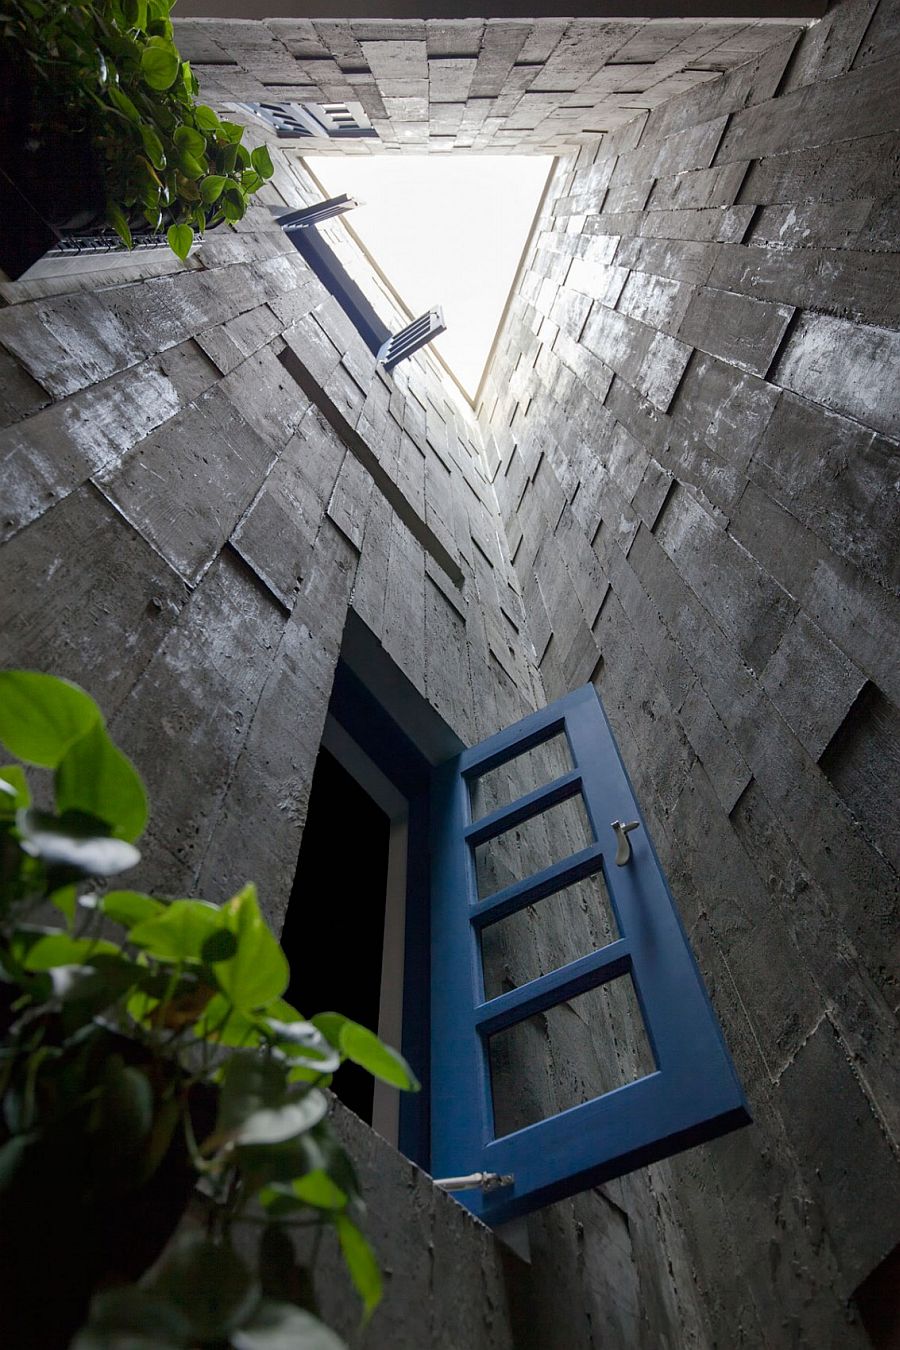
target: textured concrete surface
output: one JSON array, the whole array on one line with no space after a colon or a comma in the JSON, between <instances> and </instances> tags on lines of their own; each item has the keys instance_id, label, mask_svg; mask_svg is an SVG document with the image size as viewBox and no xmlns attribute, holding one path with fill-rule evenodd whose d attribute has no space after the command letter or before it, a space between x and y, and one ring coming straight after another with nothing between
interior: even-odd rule
<instances>
[{"instance_id":1,"label":"textured concrete surface","mask_svg":"<svg viewBox=\"0 0 900 1350\"><path fill-rule=\"evenodd\" d=\"M477 420L427 351L385 377L343 314L276 228L266 206L309 201L311 187L294 155L277 155L276 175L239 227L212 233L186 268L152 256L70 265L0 289L0 653L2 660L60 672L86 684L148 779L154 808L138 885L221 898L252 875L276 925L287 902L344 622L356 613L414 687L468 744L589 679L600 689L753 1107L754 1127L536 1215L528 1268L359 1122L341 1115L363 1173L389 1294L360 1345L459 1350L711 1350L715 1346L865 1348L850 1296L899 1238L896 891L900 707L896 381L897 3L849 0L801 36L794 25L618 24L578 21L240 24L186 27L208 98L367 98L389 145L523 150L581 146L560 162ZM526 1102L557 1106L573 1083L636 1063L640 1038L620 1007L581 1018L574 1006L528 1036L500 1067ZM604 938L592 897L576 889L552 912L533 907L492 934L495 978L515 982ZM572 840L573 822L506 841L489 863L499 877ZM320 1288L326 1313L351 1335L356 1317L332 1253L324 1252ZM336 225L331 239L389 323L402 318Z\"/></svg>"},{"instance_id":2,"label":"textured concrete surface","mask_svg":"<svg viewBox=\"0 0 900 1350\"><path fill-rule=\"evenodd\" d=\"M480 410L492 438L497 489L547 698L593 677L618 736L751 1099L755 1127L670 1163L667 1197L685 1233L691 1271L714 1344L864 1346L846 1302L860 1281L900 1240L897 1095L898 899L895 766L899 760L897 658L900 457L896 417L896 204L898 149L892 49L899 8L853 1L815 27L697 92L677 97L558 165L555 190L542 218Z\"/></svg>"},{"instance_id":3,"label":"textured concrete surface","mask_svg":"<svg viewBox=\"0 0 900 1350\"><path fill-rule=\"evenodd\" d=\"M316 153L426 152L555 153L578 146L687 90L694 90L800 31L796 17L773 19L681 19L631 20L522 18L506 19L175 19L176 41L200 77L206 98L225 102L361 103L379 140L315 141Z\"/></svg>"}]
</instances>

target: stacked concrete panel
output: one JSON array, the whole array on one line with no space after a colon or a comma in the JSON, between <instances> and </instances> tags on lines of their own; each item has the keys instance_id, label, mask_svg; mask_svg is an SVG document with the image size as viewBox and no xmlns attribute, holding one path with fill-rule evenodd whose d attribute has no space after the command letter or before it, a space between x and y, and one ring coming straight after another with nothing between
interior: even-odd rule
<instances>
[{"instance_id":1,"label":"stacked concrete panel","mask_svg":"<svg viewBox=\"0 0 900 1350\"><path fill-rule=\"evenodd\" d=\"M367 19L176 19L176 40L200 77L205 97L215 102L360 103L378 134L378 140L316 141L316 152L440 151L558 153L581 145L688 90L696 89L799 31L797 19L611 21L599 19Z\"/></svg>"},{"instance_id":2,"label":"stacked concrete panel","mask_svg":"<svg viewBox=\"0 0 900 1350\"><path fill-rule=\"evenodd\" d=\"M102 704L114 734L147 778L153 810L135 886L222 899L249 877L255 879L272 923L279 926L290 892L335 666L349 613L365 624L397 668L462 741L472 744L529 712L540 698L519 590L484 465L477 422L427 350L386 377L347 318L273 222L268 206L301 205L312 191L302 169L278 155L273 183L238 228L211 233L183 269L161 253L43 268L43 276L3 285L0 318L0 455L3 463L0 562L0 661L60 673L83 683ZM679 1305L668 1266L679 1267L678 1234L642 1178L579 1202L546 1216L535 1230L535 1265L522 1268L491 1235L377 1137L347 1120L370 1199L372 1233L387 1271L388 1297L362 1342L373 1350L443 1344L482 1350L603 1344L610 1299L629 1345L659 1344ZM333 245L392 327L407 321L337 223L327 227ZM328 1317L351 1334L358 1313L334 1252L325 1250L318 1283ZM531 1080L553 1105L562 1078L529 1061L528 1046L510 1066L514 1090ZM573 1025L565 1044L570 1073L583 1071L602 1054L586 1027ZM546 936L557 964L567 936L558 921Z\"/></svg>"},{"instance_id":3,"label":"stacked concrete panel","mask_svg":"<svg viewBox=\"0 0 900 1350\"><path fill-rule=\"evenodd\" d=\"M900 456L897 390L897 5L856 0L717 81L675 98L560 163L482 403L497 488L547 698L592 678L606 705L752 1102L756 1126L662 1168L689 1244L693 1274L716 1344L866 1345L846 1301L900 1239L898 1149L898 865Z\"/></svg>"},{"instance_id":4,"label":"stacked concrete panel","mask_svg":"<svg viewBox=\"0 0 900 1350\"><path fill-rule=\"evenodd\" d=\"M359 1122L344 1120L364 1173L389 1296L359 1345L500 1350L867 1346L849 1299L899 1237L896 933L898 707L896 327L897 4L850 0L799 39L796 25L555 21L291 21L182 26L209 100L361 100L389 148L581 149L562 162L500 346L478 425L428 352L385 377L343 313L274 225L266 207L307 201L311 187L293 156L277 155L276 176L243 223L210 235L187 268L159 256L44 269L44 278L0 287L0 651L3 661L66 673L91 689L148 779L155 808L138 885L218 897L253 876L277 925L287 902L342 631L351 612L461 740L472 743L588 679L600 689L756 1114L753 1128L533 1216L527 1268ZM552 1034L538 1023L497 1068L526 1103L557 1110L571 1082L637 1061L621 1008L583 1018L567 1007ZM518 981L604 938L603 917L579 894L574 917L523 912L494 947L498 978ZM404 319L334 224L329 235L389 323ZM356 1311L327 1252L324 1308L350 1335ZM505 840L493 867L520 866L529 842ZM571 820L539 846L575 840Z\"/></svg>"}]
</instances>

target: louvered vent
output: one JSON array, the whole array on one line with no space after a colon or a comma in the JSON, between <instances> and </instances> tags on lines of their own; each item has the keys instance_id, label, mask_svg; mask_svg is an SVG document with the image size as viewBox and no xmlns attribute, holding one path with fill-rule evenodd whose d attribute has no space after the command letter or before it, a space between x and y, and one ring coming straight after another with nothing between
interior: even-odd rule
<instances>
[{"instance_id":1,"label":"louvered vent","mask_svg":"<svg viewBox=\"0 0 900 1350\"><path fill-rule=\"evenodd\" d=\"M441 308L435 307L416 319L400 332L390 337L380 348L377 358L386 370L390 370L400 362L413 354L446 330Z\"/></svg>"},{"instance_id":2,"label":"louvered vent","mask_svg":"<svg viewBox=\"0 0 900 1350\"><path fill-rule=\"evenodd\" d=\"M278 215L278 222L288 235L297 230L310 228L349 211L360 205L358 200L342 193L342 195L289 213Z\"/></svg>"},{"instance_id":3,"label":"louvered vent","mask_svg":"<svg viewBox=\"0 0 900 1350\"><path fill-rule=\"evenodd\" d=\"M371 124L361 104L357 102L320 104L312 103L288 103L280 104L268 103L239 103L236 107L257 117L274 129L279 138L327 139L378 138L378 134Z\"/></svg>"}]
</instances>

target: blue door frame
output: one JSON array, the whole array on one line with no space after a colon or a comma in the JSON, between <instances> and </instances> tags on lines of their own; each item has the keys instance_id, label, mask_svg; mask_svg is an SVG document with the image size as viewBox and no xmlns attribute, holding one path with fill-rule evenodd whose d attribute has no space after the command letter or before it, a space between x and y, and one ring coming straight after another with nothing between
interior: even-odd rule
<instances>
[{"instance_id":1,"label":"blue door frame","mask_svg":"<svg viewBox=\"0 0 900 1350\"><path fill-rule=\"evenodd\" d=\"M586 686L433 771L431 802L431 985L432 1173L439 1178L485 1171L515 1178L513 1183L485 1194L465 1191L458 1198L486 1221L498 1224L750 1122L747 1105L602 707L592 686ZM489 1036L521 1020L624 974L630 973L657 1068L651 1074L504 1137L495 1138L488 1050ZM479 935L483 927L594 873L602 873L621 936L603 948L501 996L485 1001ZM478 898L474 860L475 847L580 792L595 841L576 854L483 900ZM470 788L474 779L560 732L566 735L574 770L473 823ZM624 867L613 864L618 839L612 822L639 820L640 827L628 835L633 857Z\"/></svg>"},{"instance_id":2,"label":"blue door frame","mask_svg":"<svg viewBox=\"0 0 900 1350\"><path fill-rule=\"evenodd\" d=\"M344 660L338 660L328 711L408 802L408 851L404 943L403 1008L401 1049L422 1084L420 1093L401 1094L398 1146L402 1153L427 1171L430 1166L430 1041L431 1037L429 952L431 943L428 850L431 765Z\"/></svg>"}]
</instances>

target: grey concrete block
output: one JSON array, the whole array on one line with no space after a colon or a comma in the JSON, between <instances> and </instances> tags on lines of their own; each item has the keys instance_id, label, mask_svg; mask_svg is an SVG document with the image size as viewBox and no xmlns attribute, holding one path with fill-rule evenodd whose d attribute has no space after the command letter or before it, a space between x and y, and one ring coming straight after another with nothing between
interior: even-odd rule
<instances>
[{"instance_id":1,"label":"grey concrete block","mask_svg":"<svg viewBox=\"0 0 900 1350\"><path fill-rule=\"evenodd\" d=\"M900 709L873 686L867 686L832 738L820 762L829 780L853 812L863 832L900 873L900 834L895 807L900 786Z\"/></svg>"},{"instance_id":2,"label":"grey concrete block","mask_svg":"<svg viewBox=\"0 0 900 1350\"><path fill-rule=\"evenodd\" d=\"M96 479L103 493L144 537L150 541L189 584L194 586L212 562L268 472L275 453L230 407L209 393L158 432L144 440L113 470ZM216 474L209 473L215 463Z\"/></svg>"},{"instance_id":3,"label":"grey concrete block","mask_svg":"<svg viewBox=\"0 0 900 1350\"><path fill-rule=\"evenodd\" d=\"M761 674L761 683L783 717L813 759L818 760L847 714L866 682L866 676L800 612L790 626Z\"/></svg>"},{"instance_id":4,"label":"grey concrete block","mask_svg":"<svg viewBox=\"0 0 900 1350\"><path fill-rule=\"evenodd\" d=\"M868 31L879 0L854 0L825 16L806 33L799 43L795 59L782 86L784 92L843 74L849 69Z\"/></svg>"},{"instance_id":5,"label":"grey concrete block","mask_svg":"<svg viewBox=\"0 0 900 1350\"><path fill-rule=\"evenodd\" d=\"M717 153L717 162L724 163L736 160L758 159L772 153L783 153L826 144L832 141L897 130L897 72L890 60L817 84L793 91L769 103L763 103L734 114Z\"/></svg>"},{"instance_id":6,"label":"grey concrete block","mask_svg":"<svg viewBox=\"0 0 900 1350\"><path fill-rule=\"evenodd\" d=\"M725 632L735 640L748 663L761 670L780 640L796 609L789 596L766 575L749 555L729 538L687 491L676 490L670 496L654 534L702 603Z\"/></svg>"},{"instance_id":7,"label":"grey concrete block","mask_svg":"<svg viewBox=\"0 0 900 1350\"><path fill-rule=\"evenodd\" d=\"M150 361L136 372L123 373L50 407L0 433L0 458L4 479L3 511L0 515L0 534L9 537L95 473L105 471L138 441L177 413L180 401L174 384Z\"/></svg>"},{"instance_id":8,"label":"grey concrete block","mask_svg":"<svg viewBox=\"0 0 900 1350\"><path fill-rule=\"evenodd\" d=\"M347 454L344 458L327 509L327 516L357 550L361 550L367 512L374 484L371 477L354 456Z\"/></svg>"},{"instance_id":9,"label":"grey concrete block","mask_svg":"<svg viewBox=\"0 0 900 1350\"><path fill-rule=\"evenodd\" d=\"M10 352L0 349L0 426L5 427L40 410L51 401L49 394L19 363Z\"/></svg>"},{"instance_id":10,"label":"grey concrete block","mask_svg":"<svg viewBox=\"0 0 900 1350\"><path fill-rule=\"evenodd\" d=\"M900 532L900 507L896 485L900 479L900 457L894 444L860 426L858 422L827 412L819 405L787 394L783 395L755 451L748 473L771 497L825 541L836 554L846 557L889 588L900 583L900 564L896 547Z\"/></svg>"},{"instance_id":11,"label":"grey concrete block","mask_svg":"<svg viewBox=\"0 0 900 1350\"><path fill-rule=\"evenodd\" d=\"M5 545L0 555L0 664L38 669L82 683L111 718L177 618L188 592L173 570L89 484L70 494L30 528Z\"/></svg>"},{"instance_id":12,"label":"grey concrete block","mask_svg":"<svg viewBox=\"0 0 900 1350\"><path fill-rule=\"evenodd\" d=\"M895 371L900 360L900 335L888 329L855 324L820 314L803 314L783 353L773 378L780 384L796 393L851 417L889 436L900 437L900 412L897 407Z\"/></svg>"},{"instance_id":13,"label":"grey concrete block","mask_svg":"<svg viewBox=\"0 0 900 1350\"><path fill-rule=\"evenodd\" d=\"M584 345L662 412L668 408L690 355L690 348L684 343L602 307L594 307L587 320L582 338Z\"/></svg>"},{"instance_id":14,"label":"grey concrete block","mask_svg":"<svg viewBox=\"0 0 900 1350\"><path fill-rule=\"evenodd\" d=\"M892 1154L830 1023L826 1019L821 1023L781 1078L779 1097L795 1128L801 1130L817 1166L809 1181L840 1263L838 1293L848 1299L858 1284L890 1250L896 1239L896 1215L900 1202L900 1191Z\"/></svg>"},{"instance_id":15,"label":"grey concrete block","mask_svg":"<svg viewBox=\"0 0 900 1350\"><path fill-rule=\"evenodd\" d=\"M133 879L134 886L191 894L208 844L218 808L242 746L284 626L284 613L238 559L223 553L151 657L110 726L113 737L138 766L145 779L153 808L144 857Z\"/></svg>"},{"instance_id":16,"label":"grey concrete block","mask_svg":"<svg viewBox=\"0 0 900 1350\"><path fill-rule=\"evenodd\" d=\"M706 352L757 376L765 375L773 359L794 311L790 306L769 304L730 292L704 287L693 296L679 330L679 338Z\"/></svg>"},{"instance_id":17,"label":"grey concrete block","mask_svg":"<svg viewBox=\"0 0 900 1350\"><path fill-rule=\"evenodd\" d=\"M769 422L779 397L778 388L701 351L696 350L680 385L671 413L700 435L709 446L738 470L746 470L754 449Z\"/></svg>"}]
</instances>

